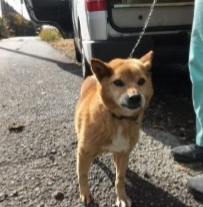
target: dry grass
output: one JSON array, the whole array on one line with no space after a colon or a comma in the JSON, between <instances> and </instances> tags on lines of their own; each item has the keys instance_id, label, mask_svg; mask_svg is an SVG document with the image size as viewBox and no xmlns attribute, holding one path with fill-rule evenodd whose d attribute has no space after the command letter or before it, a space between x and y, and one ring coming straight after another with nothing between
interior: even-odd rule
<instances>
[{"instance_id":1,"label":"dry grass","mask_svg":"<svg viewBox=\"0 0 203 207\"><path fill-rule=\"evenodd\" d=\"M75 54L74 43L73 39L59 39L59 40L51 42L50 43L53 47L59 51L64 54L68 57L74 60L75 60Z\"/></svg>"},{"instance_id":2,"label":"dry grass","mask_svg":"<svg viewBox=\"0 0 203 207\"><path fill-rule=\"evenodd\" d=\"M73 60L75 60L75 55L74 40L72 39L63 39L58 29L54 28L55 29L42 29L39 34L39 35L41 38L43 40L49 43L50 44L57 50L63 54L64 54L68 57Z\"/></svg>"},{"instance_id":3,"label":"dry grass","mask_svg":"<svg viewBox=\"0 0 203 207\"><path fill-rule=\"evenodd\" d=\"M58 29L42 29L39 34L39 36L40 36L42 40L49 42L51 42L55 41L60 40L61 36L60 31L59 33Z\"/></svg>"}]
</instances>

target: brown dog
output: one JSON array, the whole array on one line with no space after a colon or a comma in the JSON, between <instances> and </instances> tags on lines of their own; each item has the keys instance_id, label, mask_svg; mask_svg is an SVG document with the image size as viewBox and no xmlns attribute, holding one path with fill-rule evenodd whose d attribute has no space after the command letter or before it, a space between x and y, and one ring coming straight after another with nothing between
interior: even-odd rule
<instances>
[{"instance_id":1,"label":"brown dog","mask_svg":"<svg viewBox=\"0 0 203 207\"><path fill-rule=\"evenodd\" d=\"M88 183L88 172L91 164L95 157L101 153L108 151L112 152L114 156L114 161L116 168L116 180L115 185L117 197L116 205L120 207L131 206L131 201L126 194L124 179L128 165L129 155L131 151L137 142L139 137L139 133L144 110L148 107L150 101L153 94L153 90L150 73L151 64L153 52L151 51L139 59L115 59L108 63L105 63L96 59L91 59L91 67L94 75L87 78L84 82L81 88L81 96L76 108L75 123L76 132L78 137L77 160L77 172L79 184L81 200L86 204L90 203L92 199Z\"/></svg>"}]
</instances>

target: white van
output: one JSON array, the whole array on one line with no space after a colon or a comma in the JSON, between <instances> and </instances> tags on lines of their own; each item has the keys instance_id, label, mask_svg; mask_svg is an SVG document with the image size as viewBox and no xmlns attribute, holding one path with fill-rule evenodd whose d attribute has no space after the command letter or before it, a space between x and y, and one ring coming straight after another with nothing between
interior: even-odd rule
<instances>
[{"instance_id":1,"label":"white van","mask_svg":"<svg viewBox=\"0 0 203 207\"><path fill-rule=\"evenodd\" d=\"M117 57L124 58L128 58L136 42L148 16L152 4L154 0L25 0L28 11L32 20L39 25L48 24L58 27L65 37L69 37L71 32L75 41L76 59L82 62L82 69L84 78L90 74L89 62L92 57L101 59L105 62ZM158 0L155 6L145 33L133 55L135 57L139 57L150 50L154 50L154 65L179 64L186 64L188 60L188 56L190 36L193 14L194 0Z\"/></svg>"}]
</instances>

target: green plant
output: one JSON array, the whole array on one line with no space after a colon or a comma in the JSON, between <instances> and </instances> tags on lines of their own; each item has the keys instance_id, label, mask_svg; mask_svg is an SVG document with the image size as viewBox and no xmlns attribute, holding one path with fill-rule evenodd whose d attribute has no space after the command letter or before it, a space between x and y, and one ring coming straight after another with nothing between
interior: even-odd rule
<instances>
[{"instance_id":1,"label":"green plant","mask_svg":"<svg viewBox=\"0 0 203 207\"><path fill-rule=\"evenodd\" d=\"M50 29L46 28L48 29L43 29L40 31L39 36L40 36L42 40L49 42L52 42L60 39L61 38L60 31L59 33L58 29L52 28L54 29Z\"/></svg>"},{"instance_id":2,"label":"green plant","mask_svg":"<svg viewBox=\"0 0 203 207\"><path fill-rule=\"evenodd\" d=\"M8 30L7 30L5 22L3 18L0 18L0 38L7 38L9 35Z\"/></svg>"},{"instance_id":3,"label":"green plant","mask_svg":"<svg viewBox=\"0 0 203 207\"><path fill-rule=\"evenodd\" d=\"M7 13L7 14L3 16L3 23L6 29L6 32L7 36L26 36L35 35L35 28L33 24L29 21L22 17L20 14L16 13Z\"/></svg>"}]
</instances>

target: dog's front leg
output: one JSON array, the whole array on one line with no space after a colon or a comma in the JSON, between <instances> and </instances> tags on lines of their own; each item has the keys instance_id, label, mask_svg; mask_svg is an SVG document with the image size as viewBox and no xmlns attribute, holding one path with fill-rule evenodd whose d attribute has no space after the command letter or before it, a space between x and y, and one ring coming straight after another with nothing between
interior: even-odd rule
<instances>
[{"instance_id":1,"label":"dog's front leg","mask_svg":"<svg viewBox=\"0 0 203 207\"><path fill-rule=\"evenodd\" d=\"M79 184L80 194L80 198L82 202L86 205L88 205L93 199L92 195L91 195L88 183L88 174L90 166L94 158L94 157L87 154L88 153L83 153L78 150L77 155L77 173Z\"/></svg>"},{"instance_id":2,"label":"dog's front leg","mask_svg":"<svg viewBox=\"0 0 203 207\"><path fill-rule=\"evenodd\" d=\"M125 153L124 152L120 153L114 153L114 161L116 168L116 178L115 185L117 197L116 204L116 206L121 207L130 207L131 205L131 201L127 195L125 189L125 177L128 165L129 157L129 153Z\"/></svg>"}]
</instances>

